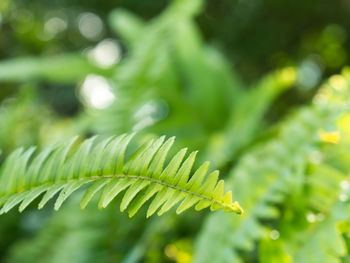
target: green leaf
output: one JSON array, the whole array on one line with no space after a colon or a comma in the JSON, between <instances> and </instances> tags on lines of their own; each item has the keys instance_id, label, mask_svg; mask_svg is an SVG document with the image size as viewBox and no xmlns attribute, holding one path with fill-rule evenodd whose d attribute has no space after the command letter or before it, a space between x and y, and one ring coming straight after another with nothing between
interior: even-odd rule
<instances>
[{"instance_id":1,"label":"green leaf","mask_svg":"<svg viewBox=\"0 0 350 263\"><path fill-rule=\"evenodd\" d=\"M66 199L79 189L85 192L81 201L81 207L85 208L96 193L103 192L99 198L99 208L105 208L119 194L125 191L120 207L121 212L129 208L129 215L133 216L151 197L155 196L148 209L147 216L151 216L159 209L159 216L182 201L177 210L178 214L200 202L205 203L205 207L210 206L216 209L222 209L240 214L242 211L239 205L224 197L223 180L217 183L218 177L216 172L210 174L207 181L205 178L209 168L209 162L206 162L201 166L190 176L196 153L192 153L185 159L187 148L178 151L173 157L167 157L175 138L171 138L166 141L164 136L154 140L149 140L137 148L126 161L125 153L133 134L129 135L124 134L120 136L103 139L96 137L83 141L79 146L76 138L34 154L34 147L24 152L21 148L12 153L1 167L0 178L0 199L1 213L5 213L20 203L19 211L23 211L29 204L42 194L44 194L39 205L39 209L58 194L54 209L59 209ZM166 167L163 166L169 158Z\"/></svg>"}]
</instances>

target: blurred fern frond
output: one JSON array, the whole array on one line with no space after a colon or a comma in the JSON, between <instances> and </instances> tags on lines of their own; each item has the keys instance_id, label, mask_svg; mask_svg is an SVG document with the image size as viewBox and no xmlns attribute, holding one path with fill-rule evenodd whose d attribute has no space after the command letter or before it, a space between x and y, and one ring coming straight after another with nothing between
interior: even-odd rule
<instances>
[{"instance_id":1,"label":"blurred fern frond","mask_svg":"<svg viewBox=\"0 0 350 263\"><path fill-rule=\"evenodd\" d=\"M316 149L319 141L317 137L317 130L321 127L327 126L329 118L323 113L306 108L282 125L278 137L268 143L257 147L246 155L232 172L229 181L234 190L236 196L249 212L238 221L233 221L221 214L209 216L198 241L197 251L201 251L196 256L196 262L211 262L214 256L221 259L217 262L241 262L237 250L253 251L255 241L264 238L267 234L268 228L261 223L261 219L273 220L280 217L277 205L283 203L288 193L297 190L298 182L298 175L302 174L309 156L312 151ZM220 240L214 247L210 245L213 239ZM235 187L237 183L242 187ZM226 261L221 257L225 256Z\"/></svg>"},{"instance_id":2,"label":"blurred fern frond","mask_svg":"<svg viewBox=\"0 0 350 263\"><path fill-rule=\"evenodd\" d=\"M0 66L0 82L22 82L39 79L41 80L45 80L57 83L73 83L80 80L88 74L91 73L99 74L109 76L112 74L111 70L107 70L101 69L89 62L87 58L79 54L72 53L57 56L43 57L40 58L36 57L29 57L10 59L1 61ZM17 73L21 71L21 75Z\"/></svg>"},{"instance_id":3,"label":"blurred fern frond","mask_svg":"<svg viewBox=\"0 0 350 263\"><path fill-rule=\"evenodd\" d=\"M199 237L195 256L196 262L211 262L215 257L220 262L242 262L242 258L248 258L241 252L250 252L255 249L257 240L259 248L269 236L272 222L278 222L282 225L287 223L283 217L284 209L298 208L294 212L295 217L300 218L300 211L304 212L310 209L323 212L328 211L333 211L334 200L338 195L337 189L340 181L346 179L345 174L339 173L334 167L327 165L317 169L314 176L308 176L308 171L313 162L323 161L317 156L325 153L324 144L337 143L338 138L337 125L339 114L346 112L349 95L346 79L342 76L331 77L328 84L323 86L314 99L314 104L306 107L288 121L281 124L278 137L268 143L263 144L247 154L233 170L232 175L228 182L232 184L236 197L249 212L240 221L233 221L221 214L210 215ZM298 235L294 220L285 228L289 230L289 235ZM312 242L318 251L324 248L324 244L319 242ZM329 219L328 229L335 230L335 220ZM349 168L348 158L340 166ZM343 87L335 86L341 78ZM213 247L211 240L218 240ZM337 159L341 158L337 149ZM338 252L338 256L344 254Z\"/></svg>"},{"instance_id":4,"label":"blurred fern frond","mask_svg":"<svg viewBox=\"0 0 350 263\"><path fill-rule=\"evenodd\" d=\"M311 184L310 196L302 192L305 203L302 210L294 207L289 207L288 214L294 214L294 216L289 216L281 218L281 226L279 230L280 235L281 255L291 258L296 262L308 262L312 263L321 262L340 262L340 259L344 257L348 254L348 250L345 239L349 239L344 235L349 227L349 202L347 201L349 194L349 189L341 189L343 184L348 182L349 178L343 173L330 166L322 165L309 176L315 181ZM315 201L322 201L326 202L315 204ZM316 249L320 251L317 254L313 253ZM270 247L277 246L271 242ZM327 176L326 180L322 181L325 176ZM318 183L314 182L318 179ZM290 232L293 228L293 233Z\"/></svg>"},{"instance_id":5,"label":"blurred fern frond","mask_svg":"<svg viewBox=\"0 0 350 263\"><path fill-rule=\"evenodd\" d=\"M287 258L291 259L295 262L309 262L313 263L320 262L339 262L347 256L349 250L348 244L349 220L349 168L344 170L333 162L329 157L333 150L339 148L339 145L333 145L322 150L322 156L317 157L324 159L322 162L314 156L312 162L305 173L305 179L306 187L300 191L292 193L288 201L285 206L284 213L280 220L280 225L278 228L280 239L274 240L267 238L260 242L259 249L261 252L260 258L262 262L271 262L271 259L282 263ZM349 150L344 157L349 161L350 158ZM298 204L293 200L299 200ZM316 249L319 253L313 253ZM342 141L348 145L350 143Z\"/></svg>"},{"instance_id":6,"label":"blurred fern frond","mask_svg":"<svg viewBox=\"0 0 350 263\"><path fill-rule=\"evenodd\" d=\"M21 202L19 210L23 211L30 203L40 195L45 193L39 205L40 209L59 192L55 205L55 210L59 209L64 201L75 191L88 184L80 207L85 208L95 194L103 189L99 202L99 207L104 208L122 191L127 190L121 202L121 212L129 208L129 215L133 216L149 199L155 196L148 209L147 217L151 216L160 208L158 215L162 214L177 204L182 201L177 210L178 214L197 204L195 209L199 210L209 207L213 210L222 209L239 213L243 212L237 202L232 202L231 192L224 193L224 183L221 179L218 183L218 171L213 171L204 179L208 172L209 162L204 163L190 176L197 152L193 152L184 160L187 149L182 149L173 156L166 167L164 168L167 155L174 141L174 137L165 141L165 136L148 141L136 150L126 161L125 152L133 135L123 135L113 138L108 138L96 143L96 137L86 140L73 151L76 138L56 147L48 148L33 156L34 148L30 148L26 151L19 149L13 152L6 160L2 167L0 174L0 213L5 213Z\"/></svg>"},{"instance_id":7,"label":"blurred fern frond","mask_svg":"<svg viewBox=\"0 0 350 263\"><path fill-rule=\"evenodd\" d=\"M341 108L332 128L328 131L319 131L319 138L324 142L320 148L311 154L308 166L304 173L300 191L291 193L288 201L285 205L284 214L281 218L278 229L280 236L278 242L265 239L260 246L262 262L269 262L273 255L266 251L279 251L280 258L274 257L276 261L283 262L281 258L289 258L296 262L347 262L349 258L348 254L349 248L349 197L350 191L349 175L350 145L349 128L350 113L347 103L349 96L348 88L349 82L349 71L345 69L342 75L333 76L320 90L315 101L324 107ZM318 253L314 253L316 249Z\"/></svg>"}]
</instances>

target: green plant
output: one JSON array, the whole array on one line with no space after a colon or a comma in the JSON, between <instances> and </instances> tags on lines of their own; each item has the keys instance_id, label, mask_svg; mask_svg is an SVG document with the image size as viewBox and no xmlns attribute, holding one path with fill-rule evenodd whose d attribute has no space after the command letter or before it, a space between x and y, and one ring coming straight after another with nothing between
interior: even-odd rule
<instances>
[{"instance_id":1,"label":"green plant","mask_svg":"<svg viewBox=\"0 0 350 263\"><path fill-rule=\"evenodd\" d=\"M345 127L337 127L337 124L347 110L346 102L350 94L344 77L336 76L330 81L334 86L325 86L315 98L315 104L302 109L292 118L282 124L278 133L278 137L246 154L232 171L228 183L234 191L235 195L249 212L240 220L234 220L222 214L210 215L197 242L196 262L211 262L215 259L221 262L242 262L242 255L238 251L248 252L254 250L256 241L260 242L259 247L261 251L260 258L262 262L311 262L330 262L346 254L346 249L336 229L336 223L346 221L348 216L344 203L341 194L347 196L348 192L342 194L338 184L347 184L349 167L347 164L350 157L348 149L349 141L344 139L338 146L339 135L346 132ZM342 152L343 161L335 162L329 158L329 151L337 160L341 147L345 147ZM317 257L310 254L317 247L327 247ZM324 222L320 222L313 226L317 212L321 218L326 218ZM210 240L217 239L214 247ZM334 82L340 78L341 84ZM329 147L330 142L336 144ZM339 84L344 86L339 90ZM328 242L330 237L334 242ZM328 135L327 130L332 131Z\"/></svg>"},{"instance_id":2,"label":"green plant","mask_svg":"<svg viewBox=\"0 0 350 263\"><path fill-rule=\"evenodd\" d=\"M50 263L63 262L151 262L207 263L244 262L251 263L348 262L350 247L349 202L350 140L349 133L350 69L344 68L340 75L325 76L320 89L306 88L303 83L302 66L292 63L279 67L255 81L246 82L232 65L221 47L201 35L196 18L203 7L202 1L177 0L148 22L124 10L113 10L108 17L110 28L126 47L120 63L104 68L94 63L87 54L95 48L89 47L80 54L76 52L48 57L24 57L0 62L0 82L9 88L0 92L1 105L0 112L0 147L3 151L0 166L0 262ZM93 85L113 95L109 105L99 108L88 102L100 94L89 94ZM72 96L75 109L71 112L61 111L65 104L57 108L51 97L56 92L64 98ZM181 213L192 207L199 212ZM214 171L209 171L209 163L203 160L210 160ZM178 213L165 213L173 208ZM91 78L98 81L86 85ZM13 210L17 205L22 214ZM122 212L128 210L129 218ZM156 213L162 217L150 216ZM219 171L224 181L219 179Z\"/></svg>"},{"instance_id":3,"label":"green plant","mask_svg":"<svg viewBox=\"0 0 350 263\"><path fill-rule=\"evenodd\" d=\"M193 152L184 160L187 149L183 149L173 156L164 169L164 165L168 153L175 139L171 138L164 142L164 136L156 140L150 140L140 147L125 161L125 151L133 135L122 135L118 137L105 139L94 146L95 137L85 141L71 154L71 148L76 138L65 144L43 150L33 158L34 147L27 150L19 149L13 152L4 163L0 175L0 203L2 207L0 213L5 213L21 202L19 210L23 211L32 201L42 194L45 193L39 205L41 209L55 194L60 193L55 204L55 210L59 209L64 201L75 191L85 185L90 184L81 202L81 207L85 208L92 198L98 191L103 190L99 202L99 208L105 208L121 191L126 190L120 209L124 211L130 204L128 215L132 216L139 210L141 206L154 196L147 212L147 217L151 216L160 208L158 215L162 214L181 201L181 205L177 209L178 214L197 204L195 209L199 210L209 207L213 210L222 209L239 213L243 212L237 202L233 203L231 191L224 194L224 181L218 181L218 171L214 171L205 178L209 167L209 162L205 163L190 175L193 164L195 160L196 152Z\"/></svg>"}]
</instances>

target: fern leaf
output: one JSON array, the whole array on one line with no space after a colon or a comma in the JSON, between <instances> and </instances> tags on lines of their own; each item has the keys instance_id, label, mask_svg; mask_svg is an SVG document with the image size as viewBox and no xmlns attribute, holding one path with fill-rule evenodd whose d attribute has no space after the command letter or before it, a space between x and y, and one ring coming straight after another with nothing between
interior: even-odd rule
<instances>
[{"instance_id":1,"label":"fern leaf","mask_svg":"<svg viewBox=\"0 0 350 263\"><path fill-rule=\"evenodd\" d=\"M332 111L326 113L322 110L311 108L305 108L281 126L278 137L269 142L257 147L241 159L238 166L234 168L228 182L235 188L235 195L250 212L246 214L238 221L234 221L222 214L210 215L206 222L197 242L197 247L194 258L194 262L231 262L243 262L239 250L249 253L256 247L256 241L262 239L267 236L269 228L259 220L263 219L276 220L281 216L277 208L285 201L287 195L297 190L297 177L303 173L306 164L311 153L319 149L320 140L317 136L317 130L330 125L334 120ZM217 240L213 246L212 240Z\"/></svg>"},{"instance_id":2,"label":"fern leaf","mask_svg":"<svg viewBox=\"0 0 350 263\"><path fill-rule=\"evenodd\" d=\"M218 182L218 171L213 172L205 179L210 165L207 161L191 175L192 170L197 152L190 153L185 159L187 149L182 149L171 158L169 162L165 167L166 159L174 141L174 137L165 141L165 136L161 137L156 140L150 140L141 146L126 160L125 153L133 135L123 135L102 140L96 137L86 140L76 147L77 138L52 148L36 153L34 147L27 150L18 149L9 156L1 167L0 176L0 214L6 213L19 204L19 211L23 211L31 202L43 194L42 198L39 204L39 209L58 194L54 207L57 211L68 197L79 189L84 189L84 194L81 201L81 207L85 208L96 193L101 192L99 200L99 207L104 208L123 191L125 191L120 207L121 212L129 208L129 215L133 216L147 201L154 197L149 206L146 216L151 216L158 210L160 215L180 203L176 213L180 213L197 204L196 211L208 207L212 210L223 209L228 212L242 213L242 209L237 202L232 202L230 192L224 195L224 184L222 180Z\"/></svg>"},{"instance_id":3,"label":"fern leaf","mask_svg":"<svg viewBox=\"0 0 350 263\"><path fill-rule=\"evenodd\" d=\"M296 222L286 222L277 207L283 207L284 214L294 214L298 220L302 217L299 210L287 213L285 208L305 206L305 210L317 211L325 215L342 214L334 211L338 210L339 202L334 202L338 197L338 183L345 179L349 169L348 150L343 149L340 156L339 147L349 148L348 144L340 143L334 152L332 162L337 163L335 167L328 167L322 164L317 168L313 167L311 160L314 155L327 153L323 147L323 142L330 142L319 135L319 131L333 129L341 122L338 117L348 111L349 89L345 86L341 89L336 86L332 87L332 77L329 85L323 85L318 94L314 99L314 104L304 108L293 118L281 125L277 138L256 148L251 153L246 155L232 171L232 176L227 181L236 187L235 192L236 196L250 212L238 221L233 221L219 213L209 216L199 237L194 255L194 262L243 262L242 253L250 253L258 245L261 252L262 242L270 239L268 232L271 228L261 219L268 219L272 221L278 221L281 226L288 224L286 235L292 235L294 250L292 255L284 258L290 258L294 262L340 262L333 259L344 256L344 251L336 251L333 244L337 244L338 248L344 247L339 234L336 230L335 223L340 219L327 218L325 223L319 224L316 234L313 224L304 233L299 233L296 229ZM272 250L275 258L277 247L281 245L281 241L274 240L274 246ZM309 259L313 251L323 251L313 260ZM337 166L346 168L346 173L342 174L338 171ZM307 176L312 166L315 171L313 176ZM347 73L348 82L350 84L350 74ZM348 128L344 127L346 132L340 134L348 134ZM279 229L281 238L285 233ZM294 198L293 202L288 202L289 198ZM335 80L339 80L340 76L336 76ZM299 238L303 236L303 244ZM340 159L345 163L340 165ZM289 232L293 228L293 235ZM216 240L215 245L211 240Z\"/></svg>"}]
</instances>

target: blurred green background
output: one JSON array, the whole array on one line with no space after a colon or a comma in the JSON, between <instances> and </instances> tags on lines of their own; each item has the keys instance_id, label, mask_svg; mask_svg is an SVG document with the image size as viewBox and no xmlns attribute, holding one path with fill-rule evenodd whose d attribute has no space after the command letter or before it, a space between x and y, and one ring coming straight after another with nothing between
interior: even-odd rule
<instances>
[{"instance_id":1,"label":"blurred green background","mask_svg":"<svg viewBox=\"0 0 350 263\"><path fill-rule=\"evenodd\" d=\"M79 135L83 138L96 134L107 136L134 131L149 137L158 135L177 136L178 147L187 147L200 150L200 160L211 160L213 168L220 168L222 178L228 179L237 200L242 201L249 211L247 217L228 217L218 213L213 216L207 212L189 212L178 217L174 213L158 218L144 219L145 212L130 220L114 205L101 212L92 206L85 211L80 211L73 197L60 212L52 212L51 208L37 211L34 205L22 215L14 211L0 217L0 262L200 262L348 262L349 226L344 223L350 214L339 213L347 210L336 202L339 192L348 189L347 178L349 169L347 127L350 118L335 119L329 111L343 112L343 106L348 109L349 64L350 48L350 0L318 0L218 0L214 1L184 0L168 1L102 0L0 0L0 138L1 160L17 147L35 145L42 147ZM314 222L321 224L320 244L313 240ZM315 173L324 184L313 189L310 179ZM297 252L304 242L311 245L302 253ZM308 258L309 252L320 253L320 258ZM327 248L334 234L336 247ZM297 184L290 188L289 176ZM332 103L319 109L324 100ZM338 170L325 174L325 169ZM333 230L336 225L341 225L341 230ZM282 180L280 174L289 174Z\"/></svg>"}]
</instances>

